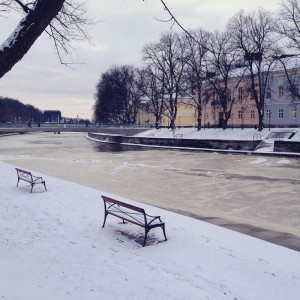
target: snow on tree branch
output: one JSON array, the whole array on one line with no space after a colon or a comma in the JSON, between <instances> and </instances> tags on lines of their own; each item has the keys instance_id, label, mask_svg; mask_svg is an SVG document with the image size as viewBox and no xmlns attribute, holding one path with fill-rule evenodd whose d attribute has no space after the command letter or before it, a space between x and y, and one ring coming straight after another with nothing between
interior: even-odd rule
<instances>
[{"instance_id":1,"label":"snow on tree branch","mask_svg":"<svg viewBox=\"0 0 300 300\"><path fill-rule=\"evenodd\" d=\"M17 27L8 38L0 47L0 78L4 76L18 61L20 61L37 39L44 31L53 39L56 50L61 63L66 64L62 58L62 54L68 54L73 50L72 41L82 40L85 39L90 41L87 31L89 25L94 22L86 18L86 7L85 2L76 2L76 0L38 0L34 1L12 0L2 0L0 3L0 12L7 13L10 9L26 15L21 20Z\"/></svg>"}]
</instances>

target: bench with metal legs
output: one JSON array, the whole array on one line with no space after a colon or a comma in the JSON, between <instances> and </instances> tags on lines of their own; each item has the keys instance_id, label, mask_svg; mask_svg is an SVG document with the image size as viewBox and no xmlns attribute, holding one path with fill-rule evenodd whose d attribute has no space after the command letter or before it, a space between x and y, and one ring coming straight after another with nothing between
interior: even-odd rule
<instances>
[{"instance_id":1,"label":"bench with metal legs","mask_svg":"<svg viewBox=\"0 0 300 300\"><path fill-rule=\"evenodd\" d=\"M162 221L160 216L153 216L146 214L144 209L130 204L125 203L121 201L110 198L105 196L101 196L104 202L104 218L103 227L105 226L106 220L109 214L119 218L123 220L123 224L126 221L144 228L145 232L143 246L143 248L146 244L148 234L151 229L160 227L162 228L165 240L166 241L167 239L165 231L165 223Z\"/></svg>"},{"instance_id":2,"label":"bench with metal legs","mask_svg":"<svg viewBox=\"0 0 300 300\"><path fill-rule=\"evenodd\" d=\"M30 183L31 187L31 189L30 193L32 192L33 188L36 184L43 184L46 191L47 191L46 184L42 177L39 177L32 175L32 173L28 171L19 168L15 168L17 172L18 179L17 184L17 188L20 180Z\"/></svg>"}]
</instances>

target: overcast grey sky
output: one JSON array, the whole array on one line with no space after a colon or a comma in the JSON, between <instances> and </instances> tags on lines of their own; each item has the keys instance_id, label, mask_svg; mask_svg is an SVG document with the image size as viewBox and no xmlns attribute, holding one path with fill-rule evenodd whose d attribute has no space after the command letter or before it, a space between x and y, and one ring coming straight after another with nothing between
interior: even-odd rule
<instances>
[{"instance_id":1,"label":"overcast grey sky","mask_svg":"<svg viewBox=\"0 0 300 300\"><path fill-rule=\"evenodd\" d=\"M53 109L61 110L63 116L72 117L91 118L94 101L95 87L102 73L106 71L112 64L132 64L138 67L141 63L141 50L146 43L158 41L161 33L170 30L171 23L158 22L155 18L167 20L168 16L159 0L88 0L87 5L89 17L102 21L90 28L93 45L86 42L81 42L75 45L78 56L74 58L83 64L74 65L72 69L60 64L52 42L44 33L23 59L8 73L0 81L0 96L14 98L26 104L31 104L42 110ZM278 9L279 1L274 0L165 0L165 2L185 28L201 28L211 31L223 29L230 17L242 9L247 11L256 9L260 7L274 11ZM4 18L0 16L0 44L5 41L20 20L20 15L9 15ZM173 26L173 30L180 30Z\"/></svg>"}]
</instances>

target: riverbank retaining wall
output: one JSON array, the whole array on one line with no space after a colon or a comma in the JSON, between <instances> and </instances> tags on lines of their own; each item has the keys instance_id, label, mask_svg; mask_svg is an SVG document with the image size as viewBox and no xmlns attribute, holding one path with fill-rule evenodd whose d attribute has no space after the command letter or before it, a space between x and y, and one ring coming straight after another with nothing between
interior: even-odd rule
<instances>
[{"instance_id":1,"label":"riverbank retaining wall","mask_svg":"<svg viewBox=\"0 0 300 300\"><path fill-rule=\"evenodd\" d=\"M277 140L279 141L274 141L274 152L287 152L296 153L300 153L300 142L292 141L285 141Z\"/></svg>"},{"instance_id":2,"label":"riverbank retaining wall","mask_svg":"<svg viewBox=\"0 0 300 300\"><path fill-rule=\"evenodd\" d=\"M124 136L117 134L114 135L88 132L88 137L101 142L114 144L118 144L123 147L127 149L131 147L136 148L137 146L162 147L168 147L172 148L176 147L185 148L191 148L198 149L196 148L211 149L234 150L249 151L253 151L256 147L261 141L259 140L252 141L238 140L231 141L225 140L198 140L178 138L158 138L144 137Z\"/></svg>"}]
</instances>

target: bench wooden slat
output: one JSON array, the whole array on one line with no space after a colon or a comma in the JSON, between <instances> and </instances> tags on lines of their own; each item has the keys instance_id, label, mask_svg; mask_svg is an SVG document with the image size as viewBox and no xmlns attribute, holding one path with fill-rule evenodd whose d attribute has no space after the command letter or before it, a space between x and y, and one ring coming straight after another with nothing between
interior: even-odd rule
<instances>
[{"instance_id":1,"label":"bench wooden slat","mask_svg":"<svg viewBox=\"0 0 300 300\"><path fill-rule=\"evenodd\" d=\"M145 234L143 246L144 247L146 243L148 232L152 229L158 227L162 228L165 240L167 240L165 232L165 223L161 221L160 216L151 216L146 214L144 209L118 200L108 197L101 195L104 202L104 217L103 228L105 225L108 214L112 215L119 218L123 220L134 224L144 228L145 230ZM133 214L131 211L137 212Z\"/></svg>"},{"instance_id":2,"label":"bench wooden slat","mask_svg":"<svg viewBox=\"0 0 300 300\"><path fill-rule=\"evenodd\" d=\"M143 213L145 212L144 209L137 207L133 205L128 204L105 196L102 196L103 200L104 198L106 203L111 203L119 205L125 207L129 209Z\"/></svg>"}]
</instances>

